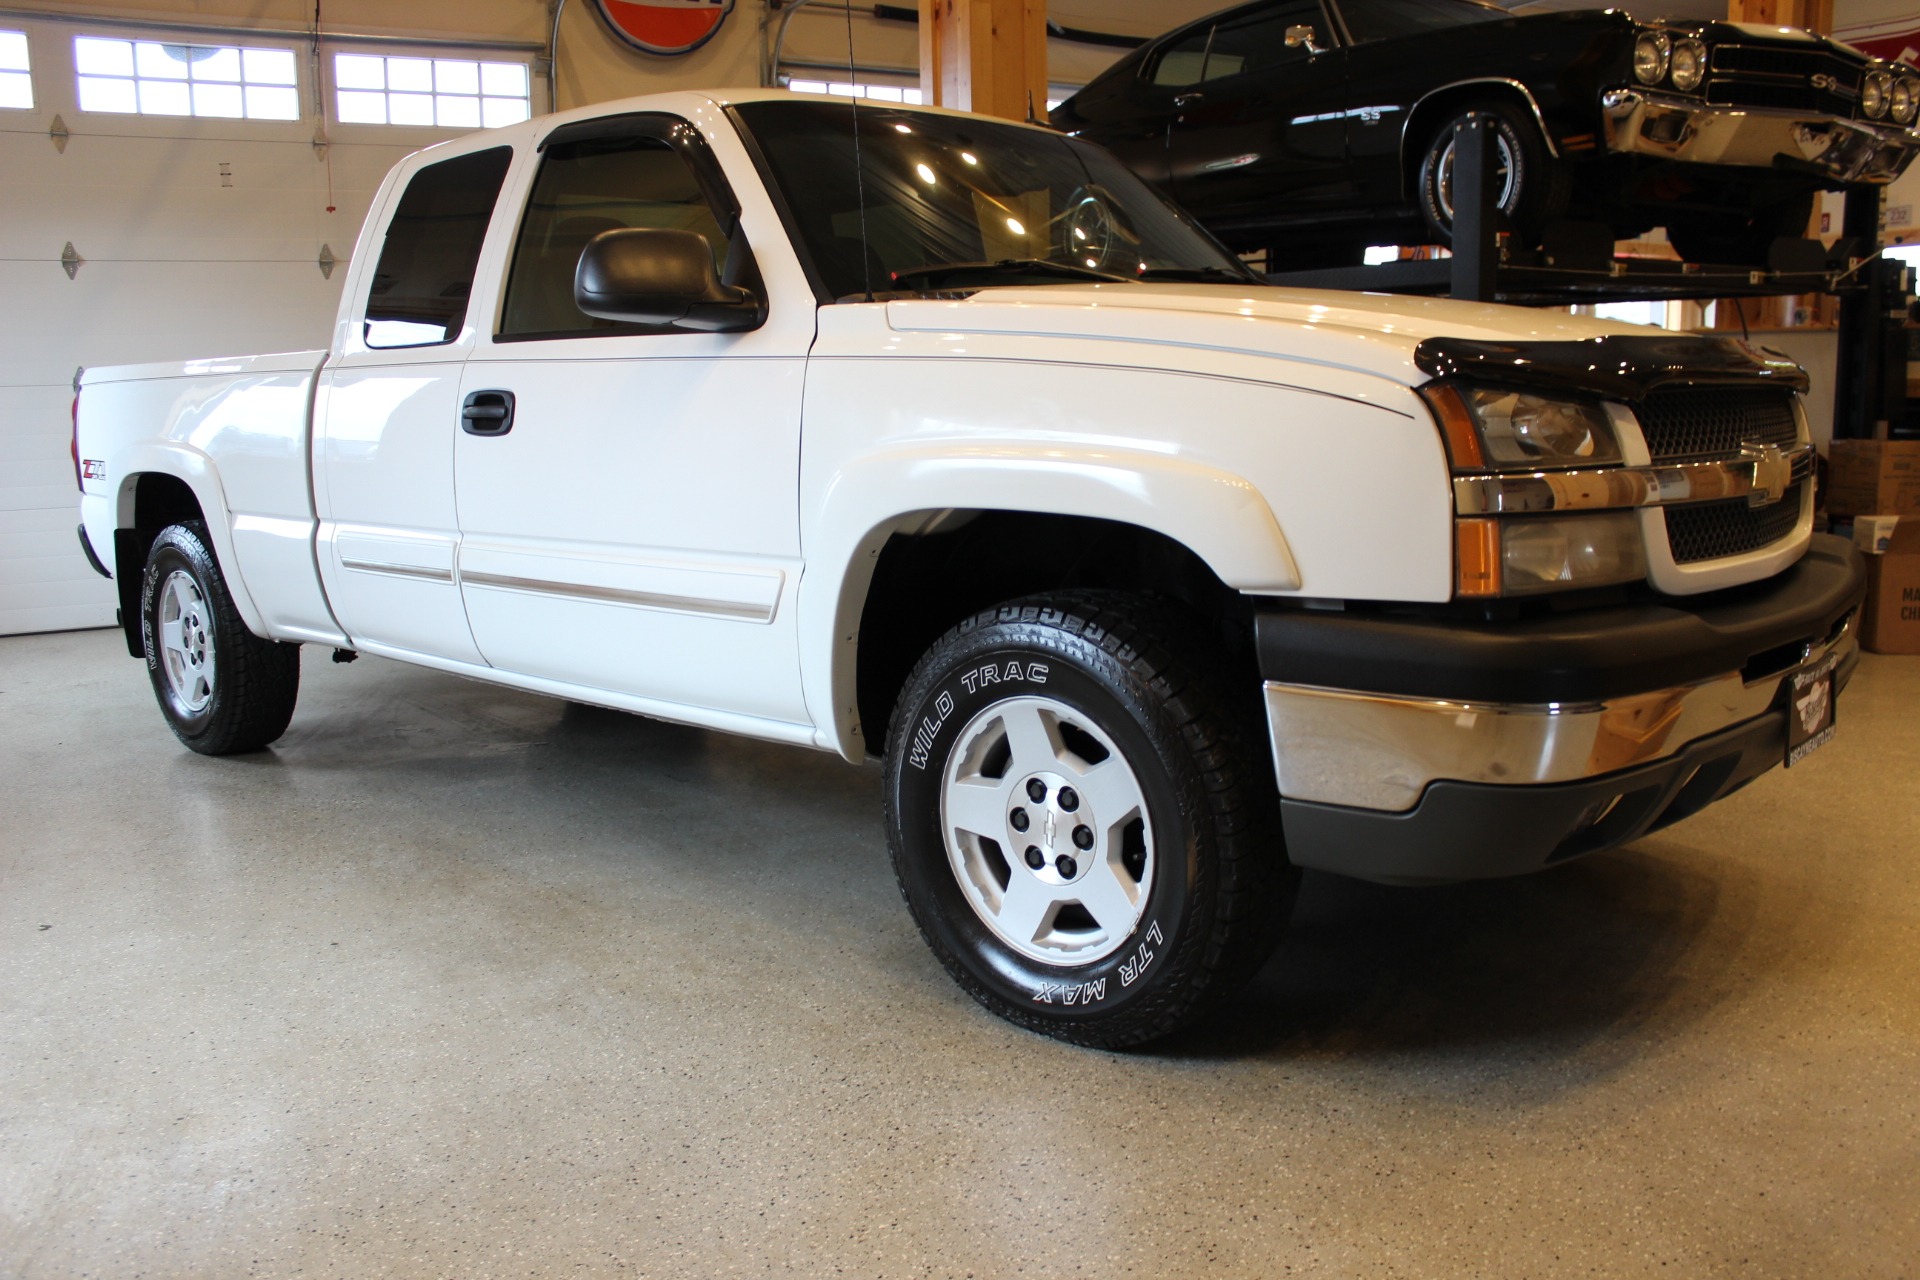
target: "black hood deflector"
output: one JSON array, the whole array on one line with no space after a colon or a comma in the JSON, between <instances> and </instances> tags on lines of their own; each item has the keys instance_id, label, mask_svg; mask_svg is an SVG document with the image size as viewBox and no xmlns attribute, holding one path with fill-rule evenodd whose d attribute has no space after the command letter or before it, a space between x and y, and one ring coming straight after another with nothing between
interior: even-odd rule
<instances>
[{"instance_id":1,"label":"black hood deflector","mask_svg":"<svg viewBox=\"0 0 1920 1280\"><path fill-rule=\"evenodd\" d=\"M1638 402L1656 390L1683 387L1766 384L1805 393L1809 384L1806 372L1788 358L1738 340L1666 333L1652 336L1610 336L1578 341L1492 342L1437 337L1421 342L1414 353L1417 367L1434 378L1456 378L1523 389L1588 392L1611 400Z\"/></svg>"}]
</instances>

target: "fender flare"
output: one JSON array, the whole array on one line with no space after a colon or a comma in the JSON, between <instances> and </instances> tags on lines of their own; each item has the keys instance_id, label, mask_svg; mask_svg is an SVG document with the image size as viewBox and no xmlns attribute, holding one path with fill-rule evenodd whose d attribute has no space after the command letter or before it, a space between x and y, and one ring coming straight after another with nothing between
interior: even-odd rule
<instances>
[{"instance_id":1,"label":"fender flare","mask_svg":"<svg viewBox=\"0 0 1920 1280\"><path fill-rule=\"evenodd\" d=\"M827 482L811 532L798 598L803 694L815 723L817 744L858 763L867 752L857 705L858 637L871 582L882 549L891 535L925 529L955 511L999 511L1078 516L1135 525L1161 534L1193 551L1229 588L1271 594L1299 588L1299 572L1282 529L1261 492L1238 475L1190 459L1126 449L1062 449L1027 443L976 442L958 450L948 441L864 455L840 469Z\"/></svg>"},{"instance_id":2,"label":"fender flare","mask_svg":"<svg viewBox=\"0 0 1920 1280\"><path fill-rule=\"evenodd\" d=\"M232 519L219 474L208 454L178 443L147 443L130 446L114 459L119 474L112 479L115 528L134 528L135 493L140 476L161 473L187 484L199 504L212 544L212 549L238 613L249 629L257 635L265 634L264 620L241 576L237 573L238 559L232 537Z\"/></svg>"}]
</instances>

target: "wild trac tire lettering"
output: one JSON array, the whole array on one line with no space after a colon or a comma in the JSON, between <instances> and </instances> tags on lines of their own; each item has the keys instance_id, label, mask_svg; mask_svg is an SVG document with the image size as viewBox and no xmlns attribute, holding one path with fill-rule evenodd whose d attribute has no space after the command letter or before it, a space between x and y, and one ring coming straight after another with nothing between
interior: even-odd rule
<instances>
[{"instance_id":1,"label":"wild trac tire lettering","mask_svg":"<svg viewBox=\"0 0 1920 1280\"><path fill-rule=\"evenodd\" d=\"M1047 664L1009 660L1003 663L996 661L959 674L957 678L967 693L971 694L986 686L1024 681L1035 684L1046 684L1049 669ZM931 750L956 706L950 691L941 690L934 699L935 716L923 716L913 735L908 754L908 765L924 772Z\"/></svg>"}]
</instances>

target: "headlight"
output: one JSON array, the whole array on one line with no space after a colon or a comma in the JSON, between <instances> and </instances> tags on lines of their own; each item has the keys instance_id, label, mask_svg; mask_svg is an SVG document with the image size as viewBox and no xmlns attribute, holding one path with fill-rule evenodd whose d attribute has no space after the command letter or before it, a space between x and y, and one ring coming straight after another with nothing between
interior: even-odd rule
<instances>
[{"instance_id":1,"label":"headlight","mask_svg":"<svg viewBox=\"0 0 1920 1280\"><path fill-rule=\"evenodd\" d=\"M1916 106L1920 106L1920 82L1910 77L1901 77L1894 83L1889 96L1889 112L1895 121L1903 125L1910 124L1915 118Z\"/></svg>"},{"instance_id":2,"label":"headlight","mask_svg":"<svg viewBox=\"0 0 1920 1280\"><path fill-rule=\"evenodd\" d=\"M1553 591L1615 585L1645 578L1647 569L1638 517L1632 512L1620 511L1586 515L1492 519L1464 519L1457 522L1457 594L1462 597L1519 596Z\"/></svg>"},{"instance_id":3,"label":"headlight","mask_svg":"<svg viewBox=\"0 0 1920 1280\"><path fill-rule=\"evenodd\" d=\"M1891 78L1887 73L1875 71L1868 74L1863 84L1861 95L1861 109L1869 118L1880 119L1887 113Z\"/></svg>"},{"instance_id":4,"label":"headlight","mask_svg":"<svg viewBox=\"0 0 1920 1280\"><path fill-rule=\"evenodd\" d=\"M1690 92L1698 87L1704 80L1707 62L1707 50L1699 40L1685 39L1673 44L1670 57L1670 77L1674 88L1684 92Z\"/></svg>"},{"instance_id":5,"label":"headlight","mask_svg":"<svg viewBox=\"0 0 1920 1280\"><path fill-rule=\"evenodd\" d=\"M1643 32L1636 40L1633 57L1633 68L1636 79L1647 85L1657 84L1664 78L1667 72L1671 48L1668 36L1659 32Z\"/></svg>"},{"instance_id":6,"label":"headlight","mask_svg":"<svg viewBox=\"0 0 1920 1280\"><path fill-rule=\"evenodd\" d=\"M1548 396L1530 392L1436 383L1420 389L1439 419L1455 471L1526 471L1591 467L1618 463L1622 456L1605 408L1596 400Z\"/></svg>"}]
</instances>

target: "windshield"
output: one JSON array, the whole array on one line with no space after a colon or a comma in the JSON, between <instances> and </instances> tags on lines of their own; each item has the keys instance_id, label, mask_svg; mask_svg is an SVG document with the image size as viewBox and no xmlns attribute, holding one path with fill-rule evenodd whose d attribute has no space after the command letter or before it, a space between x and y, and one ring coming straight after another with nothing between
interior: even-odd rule
<instances>
[{"instance_id":1,"label":"windshield","mask_svg":"<svg viewBox=\"0 0 1920 1280\"><path fill-rule=\"evenodd\" d=\"M938 288L952 274L924 270L962 264L997 264L998 270L969 273L965 285L1059 283L1070 274L1145 279L1156 274L1228 275L1242 284L1250 278L1240 263L1102 149L1059 135L978 118L949 117L875 105L858 107L864 206L854 164L854 109L850 104L777 100L742 104L734 109L758 145L791 212L794 229L832 297L846 298L881 292Z\"/></svg>"}]
</instances>

